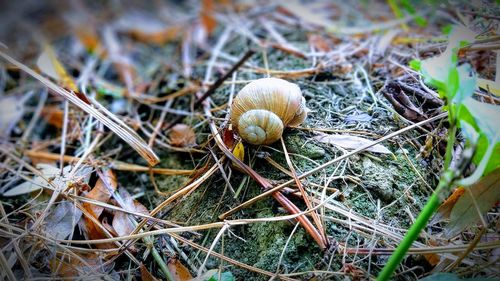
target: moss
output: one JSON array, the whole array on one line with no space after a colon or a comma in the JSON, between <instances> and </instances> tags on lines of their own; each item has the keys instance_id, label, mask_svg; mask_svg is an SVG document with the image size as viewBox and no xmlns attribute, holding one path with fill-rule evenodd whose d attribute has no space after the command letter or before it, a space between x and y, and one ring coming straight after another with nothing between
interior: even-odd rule
<instances>
[{"instance_id":1,"label":"moss","mask_svg":"<svg viewBox=\"0 0 500 281\"><path fill-rule=\"evenodd\" d=\"M285 142L288 152L297 154L313 159L323 158L325 155L325 149L311 142L306 142L306 138L301 135L294 134L286 137Z\"/></svg>"}]
</instances>

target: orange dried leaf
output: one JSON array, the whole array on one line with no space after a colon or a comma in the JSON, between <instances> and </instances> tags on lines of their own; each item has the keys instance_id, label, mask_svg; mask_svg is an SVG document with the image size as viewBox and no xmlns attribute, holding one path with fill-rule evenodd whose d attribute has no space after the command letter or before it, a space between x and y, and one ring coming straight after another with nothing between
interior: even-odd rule
<instances>
[{"instance_id":1,"label":"orange dried leaf","mask_svg":"<svg viewBox=\"0 0 500 281\"><path fill-rule=\"evenodd\" d=\"M102 49L100 40L95 29L91 28L87 25L80 25L76 28L75 33L77 37L85 48L89 51L91 52L95 52L101 49Z\"/></svg>"},{"instance_id":2,"label":"orange dried leaf","mask_svg":"<svg viewBox=\"0 0 500 281\"><path fill-rule=\"evenodd\" d=\"M429 253L427 254L423 254L424 257L431 266L436 266L440 261L440 257L438 254L434 253ZM429 240L427 244L430 246L438 246L438 245L435 240Z\"/></svg>"},{"instance_id":3,"label":"orange dried leaf","mask_svg":"<svg viewBox=\"0 0 500 281\"><path fill-rule=\"evenodd\" d=\"M74 253L73 255L79 255L79 258L71 255L66 255L61 258L59 256L52 259L49 263L49 267L52 272L57 274L61 277L70 277L81 276L85 272L89 270L89 267L92 267L96 273L104 273L99 270L101 262L97 254L93 253L83 254L78 254Z\"/></svg>"},{"instance_id":4,"label":"orange dried leaf","mask_svg":"<svg viewBox=\"0 0 500 281\"><path fill-rule=\"evenodd\" d=\"M448 219L450 215L453 208L458 200L463 194L466 190L462 187L457 187L453 192L440 206L437 211L433 218L431 223L436 223L445 219Z\"/></svg>"},{"instance_id":5,"label":"orange dried leaf","mask_svg":"<svg viewBox=\"0 0 500 281\"><path fill-rule=\"evenodd\" d=\"M64 111L62 110L57 106L47 106L43 108L42 113L41 113L43 118L45 119L47 123L55 127L60 129L63 125L64 115Z\"/></svg>"},{"instance_id":6,"label":"orange dried leaf","mask_svg":"<svg viewBox=\"0 0 500 281\"><path fill-rule=\"evenodd\" d=\"M500 201L500 168L499 167L472 185L467 187L466 193L459 197L450 214L450 222L446 227L444 231L444 236L448 238L454 237L466 228L476 225L481 220L480 217L482 216L496 204Z\"/></svg>"},{"instance_id":7,"label":"orange dried leaf","mask_svg":"<svg viewBox=\"0 0 500 281\"><path fill-rule=\"evenodd\" d=\"M184 147L193 146L196 144L196 136L192 128L187 125L183 124L175 124L177 125L173 126L169 134L170 142L171 145L174 146Z\"/></svg>"},{"instance_id":8,"label":"orange dried leaf","mask_svg":"<svg viewBox=\"0 0 500 281\"><path fill-rule=\"evenodd\" d=\"M104 177L99 179L94 187L85 197L98 201L106 203L111 198L112 192L116 191L117 185L116 177L112 170L108 170L104 172ZM93 219L87 216L84 216L84 222L85 230L87 234L89 239L98 239L107 238L104 232L99 226L94 223ZM98 220L104 208L90 203L85 202L81 204L88 212L92 216ZM99 248L104 248L104 249L113 247L113 243L105 243L103 244L95 244ZM108 185L112 189L108 191ZM107 185L103 182L105 181L108 183Z\"/></svg>"},{"instance_id":9,"label":"orange dried leaf","mask_svg":"<svg viewBox=\"0 0 500 281\"><path fill-rule=\"evenodd\" d=\"M316 49L323 52L327 52L331 51L331 49L327 40L319 35L313 34L307 37L310 45L314 47Z\"/></svg>"},{"instance_id":10,"label":"orange dried leaf","mask_svg":"<svg viewBox=\"0 0 500 281\"><path fill-rule=\"evenodd\" d=\"M110 199L112 194L111 192L115 191L117 187L117 183L116 176L112 170L108 170L104 172L104 178L100 178L96 183L94 187L85 197L98 201L106 203ZM98 206L88 203L84 202L83 206L97 218L102 214L103 207ZM112 189L110 191L108 187Z\"/></svg>"},{"instance_id":11,"label":"orange dried leaf","mask_svg":"<svg viewBox=\"0 0 500 281\"><path fill-rule=\"evenodd\" d=\"M171 259L170 259L167 265L169 270L172 274L175 280L178 281L187 281L192 279L193 278L189 271L178 259L174 258L173 258Z\"/></svg>"},{"instance_id":12,"label":"orange dried leaf","mask_svg":"<svg viewBox=\"0 0 500 281\"><path fill-rule=\"evenodd\" d=\"M223 141L227 148L231 150L234 146L234 142L235 142L233 130L229 128L228 128L223 131L223 136L222 134Z\"/></svg>"},{"instance_id":13,"label":"orange dried leaf","mask_svg":"<svg viewBox=\"0 0 500 281\"><path fill-rule=\"evenodd\" d=\"M431 266L436 266L440 261L440 256L434 253L431 253L427 254L423 254L424 257Z\"/></svg>"},{"instance_id":14,"label":"orange dried leaf","mask_svg":"<svg viewBox=\"0 0 500 281\"><path fill-rule=\"evenodd\" d=\"M217 25L217 22L214 16L213 17L215 6L213 0L202 0L202 8L200 14L200 20L203 27L207 32L209 34L211 34L215 29Z\"/></svg>"},{"instance_id":15,"label":"orange dried leaf","mask_svg":"<svg viewBox=\"0 0 500 281\"><path fill-rule=\"evenodd\" d=\"M144 265L144 264L141 263L140 266L141 277L143 281L156 281L160 279L155 278L148 270Z\"/></svg>"},{"instance_id":16,"label":"orange dried leaf","mask_svg":"<svg viewBox=\"0 0 500 281\"><path fill-rule=\"evenodd\" d=\"M181 26L171 26L161 30L149 32L144 30L136 29L132 29L128 31L131 37L138 41L145 43L151 43L160 45L172 41L176 39L180 36L182 30Z\"/></svg>"}]
</instances>

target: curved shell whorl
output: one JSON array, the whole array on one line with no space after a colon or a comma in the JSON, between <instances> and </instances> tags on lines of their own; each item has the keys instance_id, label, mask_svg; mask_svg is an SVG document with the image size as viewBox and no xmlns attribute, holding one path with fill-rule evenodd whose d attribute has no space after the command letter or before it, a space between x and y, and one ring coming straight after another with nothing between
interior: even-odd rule
<instances>
[{"instance_id":1,"label":"curved shell whorl","mask_svg":"<svg viewBox=\"0 0 500 281\"><path fill-rule=\"evenodd\" d=\"M265 144L264 145L272 143L278 140L281 136L284 128L283 123L277 115L267 110L256 109L254 110L250 110L246 112L239 118L238 125L240 136L248 142L255 145Z\"/></svg>"}]
</instances>

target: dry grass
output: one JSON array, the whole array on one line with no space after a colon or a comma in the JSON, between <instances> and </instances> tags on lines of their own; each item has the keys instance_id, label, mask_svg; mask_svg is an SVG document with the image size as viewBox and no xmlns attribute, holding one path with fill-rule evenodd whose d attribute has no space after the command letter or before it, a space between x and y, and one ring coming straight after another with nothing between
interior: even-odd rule
<instances>
[{"instance_id":1,"label":"dry grass","mask_svg":"<svg viewBox=\"0 0 500 281\"><path fill-rule=\"evenodd\" d=\"M433 189L442 166L441 147L446 131L440 99L407 64L412 59L432 56L445 48L440 28L450 22L463 22L483 36L462 50L462 60L471 62L482 78L493 80L498 63L498 6L478 6L465 2L453 7L417 6L430 23L424 28L416 26L411 15L397 20L385 2L294 5L231 3L220 1L185 2L181 4L132 2L115 7L113 3L88 3L83 1L32 3L11 3L7 10L19 18L5 17L0 35L2 45L0 71L0 186L0 260L2 280L95 279L148 279L138 271L142 263L156 278L169 278L185 269L171 265L177 259L195 277L232 271L238 280L374 279ZM280 144L260 147L245 146L246 157L242 161L233 155L233 134L228 133L230 105L238 90L249 81L266 76L281 77L299 84L312 111L304 125L287 130ZM434 272L448 271L463 276L498 277L498 208L489 211L479 226L472 226L453 237L443 237L446 221L429 226L409 251L410 257L400 267L396 279L415 280ZM44 43L51 45L77 91L69 89L64 79L54 79L35 63ZM315 132L356 135L373 141L352 150L314 141ZM180 147L170 142L169 133L176 123L185 123L196 133L196 143ZM499 105L499 97L479 89L476 98ZM392 155L381 155L365 151L378 143L391 149ZM103 194L90 196L100 183ZM271 232L250 233L255 229L263 229ZM401 86L401 93L393 90L396 84ZM3 196L16 191L20 196ZM392 191L382 189L387 183Z\"/></svg>"}]
</instances>

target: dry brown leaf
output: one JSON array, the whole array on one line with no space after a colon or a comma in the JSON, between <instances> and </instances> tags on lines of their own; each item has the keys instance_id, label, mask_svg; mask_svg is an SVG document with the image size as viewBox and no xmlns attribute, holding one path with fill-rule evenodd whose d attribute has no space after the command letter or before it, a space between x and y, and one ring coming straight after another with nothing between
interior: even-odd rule
<instances>
[{"instance_id":1,"label":"dry brown leaf","mask_svg":"<svg viewBox=\"0 0 500 281\"><path fill-rule=\"evenodd\" d=\"M85 197L98 201L102 202L107 203L110 198L117 187L116 177L112 170L108 170L103 173L104 177L99 179L96 183L94 187ZM107 238L103 230L97 225L94 222L90 217L84 216L84 223L85 231L89 239L98 239ZM83 202L82 205L88 212L93 217L98 220L104 209L104 208L87 202ZM96 244L97 247L105 249L114 247L113 243L106 243L102 244ZM108 185L112 189L110 190L108 189ZM108 183L107 185L103 182L105 181Z\"/></svg>"},{"instance_id":2,"label":"dry brown leaf","mask_svg":"<svg viewBox=\"0 0 500 281\"><path fill-rule=\"evenodd\" d=\"M96 183L94 187L85 197L98 201L102 202L107 203L110 198L112 194L117 188L117 183L116 176L112 170L107 170L103 172L104 178L100 178ZM83 206L97 218L100 216L104 208L96 205L84 202ZM108 187L112 189L110 191Z\"/></svg>"},{"instance_id":3,"label":"dry brown leaf","mask_svg":"<svg viewBox=\"0 0 500 281\"><path fill-rule=\"evenodd\" d=\"M215 29L217 25L217 22L214 16L215 8L215 6L213 0L202 0L200 16L200 20L203 27L208 34L211 34Z\"/></svg>"},{"instance_id":4,"label":"dry brown leaf","mask_svg":"<svg viewBox=\"0 0 500 281\"><path fill-rule=\"evenodd\" d=\"M116 23L117 30L128 35L134 39L141 42L146 43L158 44L160 45L178 39L182 33L184 28L182 24L171 25L158 18L153 14L138 12L129 12L131 13L126 13L119 18Z\"/></svg>"},{"instance_id":5,"label":"dry brown leaf","mask_svg":"<svg viewBox=\"0 0 500 281\"><path fill-rule=\"evenodd\" d=\"M140 269L142 281L156 281L161 280L156 278L148 271L148 270L144 265L144 264L141 263L140 265Z\"/></svg>"},{"instance_id":6,"label":"dry brown leaf","mask_svg":"<svg viewBox=\"0 0 500 281\"><path fill-rule=\"evenodd\" d=\"M459 198L451 212L450 217L450 222L446 227L444 232L446 237L451 238L458 234L465 228L475 225L480 220L480 216L484 215L491 208L500 200L500 168L497 168L474 184L472 186L466 187L468 190Z\"/></svg>"},{"instance_id":7,"label":"dry brown leaf","mask_svg":"<svg viewBox=\"0 0 500 281\"><path fill-rule=\"evenodd\" d=\"M0 136L8 136L22 117L24 112L24 101L21 103L19 97L13 96L7 96L9 97L2 96L0 99L0 108L2 112L0 115Z\"/></svg>"},{"instance_id":8,"label":"dry brown leaf","mask_svg":"<svg viewBox=\"0 0 500 281\"><path fill-rule=\"evenodd\" d=\"M80 24L82 25L78 25L75 29L75 33L77 37L85 48L89 51L92 52L99 52L99 50L102 50L102 45L100 41L99 37L93 25L91 27L87 24Z\"/></svg>"},{"instance_id":9,"label":"dry brown leaf","mask_svg":"<svg viewBox=\"0 0 500 281\"><path fill-rule=\"evenodd\" d=\"M234 133L232 129L228 128L224 129L224 130L222 135L223 141L227 148L231 150L234 146L235 144Z\"/></svg>"},{"instance_id":10,"label":"dry brown leaf","mask_svg":"<svg viewBox=\"0 0 500 281\"><path fill-rule=\"evenodd\" d=\"M196 145L196 136L192 128L187 125L183 124L175 124L177 125L173 126L169 134L170 143L172 146L187 147Z\"/></svg>"},{"instance_id":11,"label":"dry brown leaf","mask_svg":"<svg viewBox=\"0 0 500 281\"><path fill-rule=\"evenodd\" d=\"M431 266L436 266L440 261L440 256L438 254L432 253L428 253L430 254L423 254L424 257Z\"/></svg>"},{"instance_id":12,"label":"dry brown leaf","mask_svg":"<svg viewBox=\"0 0 500 281\"><path fill-rule=\"evenodd\" d=\"M187 281L193 279L193 278L188 269L176 258L171 258L173 259L170 259L167 265L169 270L173 276L176 281Z\"/></svg>"},{"instance_id":13,"label":"dry brown leaf","mask_svg":"<svg viewBox=\"0 0 500 281\"><path fill-rule=\"evenodd\" d=\"M78 255L75 253L72 255L65 255L62 257L55 257L50 261L49 265L50 269L53 273L57 273L61 277L65 277L69 278L77 276L82 276L84 273L89 271L89 266L98 273L104 273L100 268L101 261L96 253L79 254L79 258L77 258L73 255ZM84 264L82 260L86 262Z\"/></svg>"},{"instance_id":14,"label":"dry brown leaf","mask_svg":"<svg viewBox=\"0 0 500 281\"><path fill-rule=\"evenodd\" d=\"M138 41L145 43L151 43L160 45L175 40L179 37L182 32L182 26L170 26L163 29L155 31L149 31L133 28L128 31L131 37Z\"/></svg>"},{"instance_id":15,"label":"dry brown leaf","mask_svg":"<svg viewBox=\"0 0 500 281\"><path fill-rule=\"evenodd\" d=\"M124 236L129 235L135 228L135 224L130 220L134 218L123 212L117 211L114 215L112 225L118 236ZM149 214L148 210L143 205L132 198L128 192L125 189L121 188L119 190L119 194L123 202L124 206L123 206L125 210L136 213Z\"/></svg>"},{"instance_id":16,"label":"dry brown leaf","mask_svg":"<svg viewBox=\"0 0 500 281\"><path fill-rule=\"evenodd\" d=\"M323 52L327 52L331 51L330 45L328 41L326 39L319 35L315 34L312 34L308 36L308 38L309 44L315 48L317 50Z\"/></svg>"},{"instance_id":17,"label":"dry brown leaf","mask_svg":"<svg viewBox=\"0 0 500 281\"><path fill-rule=\"evenodd\" d=\"M313 137L317 141L334 145L347 149L356 149L372 143L374 141L355 136L347 135L333 135L321 133L317 133L317 135ZM391 151L384 146L379 144L377 144L365 150L372 152L388 154L391 154Z\"/></svg>"},{"instance_id":18,"label":"dry brown leaf","mask_svg":"<svg viewBox=\"0 0 500 281\"><path fill-rule=\"evenodd\" d=\"M440 255L439 255L435 253L430 253L426 254L423 254L424 257L431 266L436 266L440 261L441 260ZM427 243L428 246L438 246L438 242L437 244L435 240L430 239Z\"/></svg>"},{"instance_id":19,"label":"dry brown leaf","mask_svg":"<svg viewBox=\"0 0 500 281\"><path fill-rule=\"evenodd\" d=\"M440 206L438 209L431 222L431 224L437 223L443 220L448 219L453 208L458 200L463 194L466 190L462 187L457 187L453 192Z\"/></svg>"},{"instance_id":20,"label":"dry brown leaf","mask_svg":"<svg viewBox=\"0 0 500 281\"><path fill-rule=\"evenodd\" d=\"M62 128L64 119L64 111L62 110L57 106L45 106L42 111L41 116L45 119L47 123L57 128Z\"/></svg>"}]
</instances>

